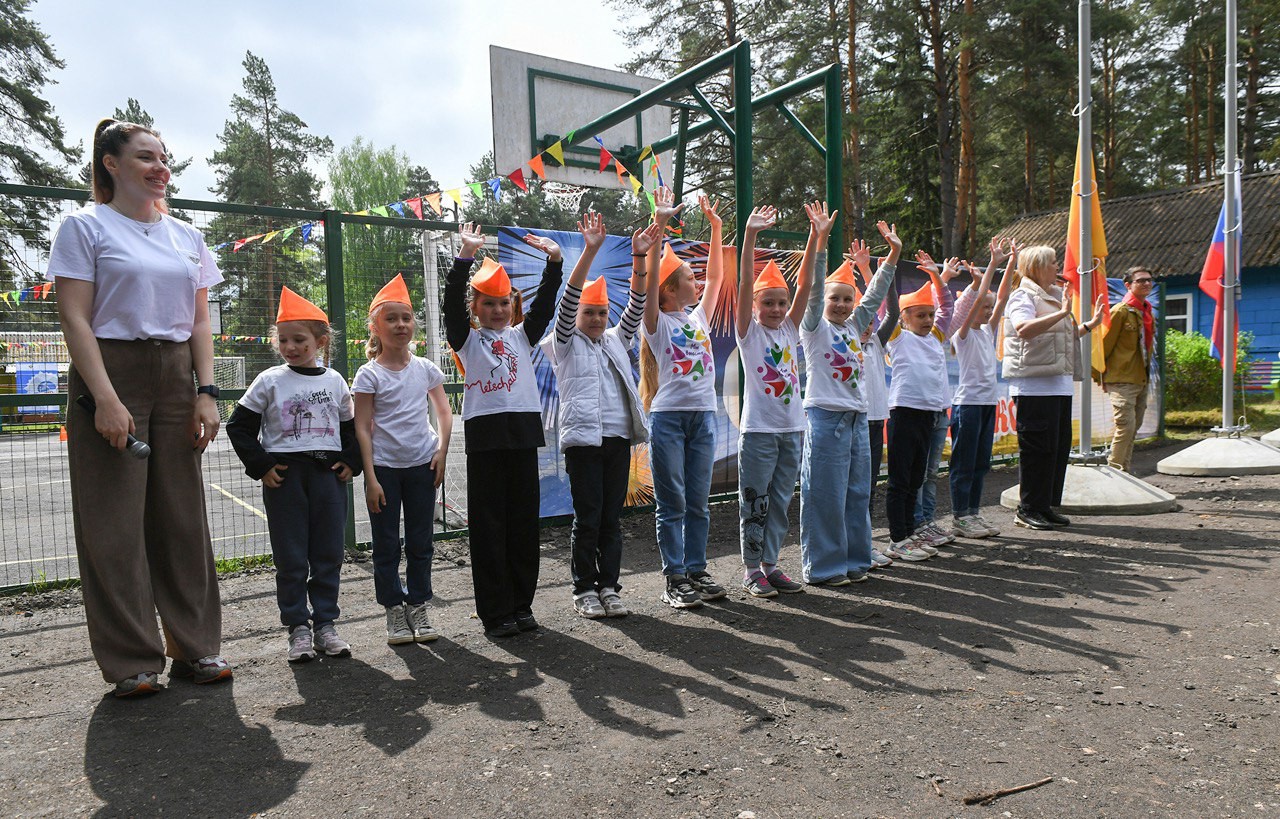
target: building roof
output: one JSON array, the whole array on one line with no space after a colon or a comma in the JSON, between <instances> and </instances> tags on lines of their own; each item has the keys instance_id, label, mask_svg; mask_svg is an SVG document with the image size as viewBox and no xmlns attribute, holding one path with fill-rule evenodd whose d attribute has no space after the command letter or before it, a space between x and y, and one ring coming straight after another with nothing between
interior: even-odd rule
<instances>
[{"instance_id":1,"label":"building roof","mask_svg":"<svg viewBox=\"0 0 1280 819\"><path fill-rule=\"evenodd\" d=\"M1199 275L1223 204L1222 180L1194 186L1103 201L1102 214L1108 249L1108 274L1116 277L1131 266L1142 265L1161 276ZM1280 170L1242 176L1243 244L1242 267L1249 268L1280 266ZM1069 211L1063 209L1023 215L1000 232L1023 243L1049 245L1060 249L1064 248Z\"/></svg>"}]
</instances>

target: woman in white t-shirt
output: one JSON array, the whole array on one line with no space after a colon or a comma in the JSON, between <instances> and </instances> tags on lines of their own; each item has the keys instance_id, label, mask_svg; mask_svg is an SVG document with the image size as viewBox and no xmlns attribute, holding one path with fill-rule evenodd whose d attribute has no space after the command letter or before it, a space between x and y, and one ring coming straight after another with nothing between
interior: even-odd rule
<instances>
[{"instance_id":1,"label":"woman in white t-shirt","mask_svg":"<svg viewBox=\"0 0 1280 819\"><path fill-rule=\"evenodd\" d=\"M158 692L166 654L173 659L169 675L206 683L229 679L233 671L220 654L221 606L205 508L200 456L219 428L206 291L223 279L198 230L168 215L164 198L170 175L167 152L156 131L137 124L106 119L94 129L92 165L93 204L71 214L58 231L51 250L46 278L55 282L62 329L71 357L67 422L73 521L91 647L104 677L121 697ZM150 457L142 461L123 453L132 435L150 445ZM156 624L157 612L164 626L164 638Z\"/></svg>"},{"instance_id":2,"label":"woman in white t-shirt","mask_svg":"<svg viewBox=\"0 0 1280 819\"><path fill-rule=\"evenodd\" d=\"M666 582L662 600L675 608L693 608L727 594L707 572L706 551L710 520L709 499L715 447L715 371L709 324L719 299L722 280L722 222L715 205L702 196L699 203L712 228L704 291L699 300L694 271L667 246L652 248L648 254L648 272L657 282L656 292L646 300L642 337L640 394L649 413L650 450L655 493L657 538ZM655 221L662 229L683 208L665 186L656 193Z\"/></svg>"},{"instance_id":3,"label":"woman in white t-shirt","mask_svg":"<svg viewBox=\"0 0 1280 819\"><path fill-rule=\"evenodd\" d=\"M436 490L443 482L452 426L452 412L443 386L444 374L434 362L411 353L416 325L410 295L402 276L398 274L373 298L368 317L367 363L358 368L353 384L356 431L364 466L366 500L370 517L375 598L386 610L389 645L434 641L440 635L430 624L428 603L433 597L431 571ZM400 521L402 507L404 518L405 583L400 579L401 544ZM439 433L431 426L431 409L435 410Z\"/></svg>"}]
</instances>

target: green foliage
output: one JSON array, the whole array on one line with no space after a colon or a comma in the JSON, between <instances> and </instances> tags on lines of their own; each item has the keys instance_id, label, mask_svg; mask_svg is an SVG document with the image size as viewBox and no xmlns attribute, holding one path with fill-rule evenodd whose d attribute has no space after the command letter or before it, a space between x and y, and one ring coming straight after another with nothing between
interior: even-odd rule
<instances>
[{"instance_id":1,"label":"green foliage","mask_svg":"<svg viewBox=\"0 0 1280 819\"><path fill-rule=\"evenodd\" d=\"M1175 330L1167 330L1165 342L1165 397L1167 410L1206 410L1221 405L1222 375L1220 363L1211 355L1209 338L1195 332L1184 334ZM1237 386L1247 377L1250 352L1255 337L1249 332L1242 332L1239 338L1235 377Z\"/></svg>"}]
</instances>

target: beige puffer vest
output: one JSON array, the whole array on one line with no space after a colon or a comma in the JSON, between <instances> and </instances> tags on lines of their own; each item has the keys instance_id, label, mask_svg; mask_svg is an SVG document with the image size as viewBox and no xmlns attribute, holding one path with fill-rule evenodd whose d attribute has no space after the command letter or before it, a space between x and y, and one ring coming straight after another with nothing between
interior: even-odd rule
<instances>
[{"instance_id":1,"label":"beige puffer vest","mask_svg":"<svg viewBox=\"0 0 1280 819\"><path fill-rule=\"evenodd\" d=\"M1078 382L1083 376L1080 360L1080 346L1074 323L1069 319L1064 319L1045 332L1031 339L1023 339L1018 336L1007 313L1003 319L1003 332L1004 338L1002 372L1003 378L1038 377L1070 375ZM1038 318L1062 310L1064 294L1057 286L1048 292L1026 277L1018 284L1019 289L1031 293Z\"/></svg>"}]
</instances>

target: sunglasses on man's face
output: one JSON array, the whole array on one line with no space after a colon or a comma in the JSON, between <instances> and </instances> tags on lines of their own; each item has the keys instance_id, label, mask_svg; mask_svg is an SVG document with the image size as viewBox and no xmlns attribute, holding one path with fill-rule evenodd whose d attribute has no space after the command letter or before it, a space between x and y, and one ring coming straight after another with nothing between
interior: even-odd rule
<instances>
[{"instance_id":1,"label":"sunglasses on man's face","mask_svg":"<svg viewBox=\"0 0 1280 819\"><path fill-rule=\"evenodd\" d=\"M1135 285L1153 285L1153 279L1149 278L1144 278L1140 279L1135 279L1131 281Z\"/></svg>"}]
</instances>

